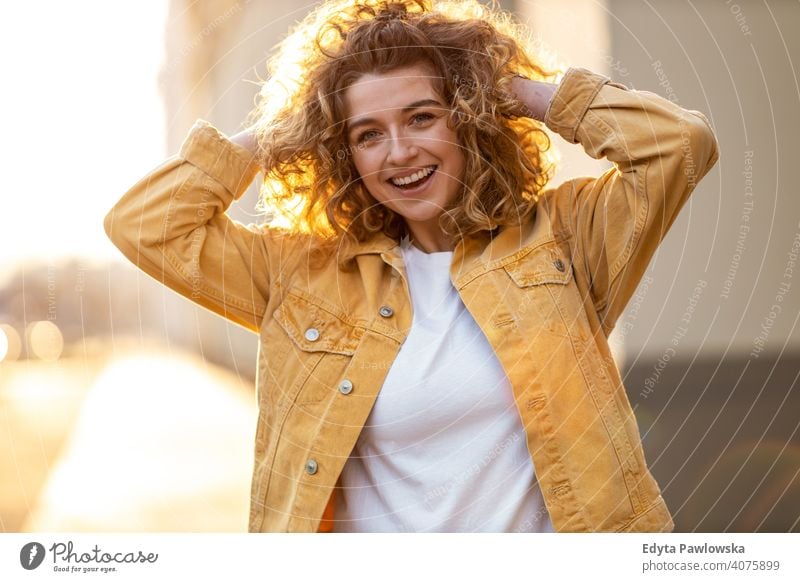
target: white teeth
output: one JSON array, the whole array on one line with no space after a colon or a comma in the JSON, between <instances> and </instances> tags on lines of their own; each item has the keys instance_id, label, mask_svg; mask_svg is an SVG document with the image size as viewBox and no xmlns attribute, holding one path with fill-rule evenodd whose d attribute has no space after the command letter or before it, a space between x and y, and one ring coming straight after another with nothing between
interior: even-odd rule
<instances>
[{"instance_id":1,"label":"white teeth","mask_svg":"<svg viewBox=\"0 0 800 582\"><path fill-rule=\"evenodd\" d=\"M431 174L434 170L436 166L432 166L422 169L415 173L410 176L405 177L391 180L394 185L398 186L407 185L417 181L421 180Z\"/></svg>"}]
</instances>

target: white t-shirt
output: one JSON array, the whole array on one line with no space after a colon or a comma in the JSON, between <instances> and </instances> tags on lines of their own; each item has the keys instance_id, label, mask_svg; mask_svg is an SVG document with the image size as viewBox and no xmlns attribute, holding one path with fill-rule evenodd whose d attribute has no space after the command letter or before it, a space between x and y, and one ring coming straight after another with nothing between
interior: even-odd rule
<instances>
[{"instance_id":1,"label":"white t-shirt","mask_svg":"<svg viewBox=\"0 0 800 582\"><path fill-rule=\"evenodd\" d=\"M334 532L549 532L554 531L536 479L525 436L507 377L491 347L449 280L453 252L425 253L404 239L401 244L414 311L411 330L392 366L340 479L341 488L336 496Z\"/></svg>"}]
</instances>

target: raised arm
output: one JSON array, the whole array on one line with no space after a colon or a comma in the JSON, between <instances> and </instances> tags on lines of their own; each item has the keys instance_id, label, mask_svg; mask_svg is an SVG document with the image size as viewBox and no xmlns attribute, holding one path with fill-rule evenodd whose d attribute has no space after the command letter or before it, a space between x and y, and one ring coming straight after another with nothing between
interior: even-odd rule
<instances>
[{"instance_id":1,"label":"raised arm","mask_svg":"<svg viewBox=\"0 0 800 582\"><path fill-rule=\"evenodd\" d=\"M253 224L243 225L224 214L232 202L243 194L260 169L254 160L255 142L246 130L230 140L205 120L197 120L176 155L169 158L137 182L111 209L104 220L105 231L111 240L129 260L157 280L189 299L240 325L257 332L264 314L269 294L270 277L267 250L264 242L265 230Z\"/></svg>"},{"instance_id":2,"label":"raised arm","mask_svg":"<svg viewBox=\"0 0 800 582\"><path fill-rule=\"evenodd\" d=\"M257 144L253 127L249 127L244 130L236 134L230 138L231 142L248 151L253 156L255 156L257 152Z\"/></svg>"},{"instance_id":3,"label":"raised arm","mask_svg":"<svg viewBox=\"0 0 800 582\"><path fill-rule=\"evenodd\" d=\"M576 276L585 276L588 290L605 332L609 333L634 292L652 257L697 183L718 160L718 146L712 129L702 113L681 108L677 104L650 92L632 90L584 69L573 68L568 70L550 99L544 118L546 125L570 143L580 143L589 157L609 159L616 166L597 178L580 178L566 182L542 198L557 220L556 228L566 234L571 243ZM538 91L547 95L547 87Z\"/></svg>"}]
</instances>

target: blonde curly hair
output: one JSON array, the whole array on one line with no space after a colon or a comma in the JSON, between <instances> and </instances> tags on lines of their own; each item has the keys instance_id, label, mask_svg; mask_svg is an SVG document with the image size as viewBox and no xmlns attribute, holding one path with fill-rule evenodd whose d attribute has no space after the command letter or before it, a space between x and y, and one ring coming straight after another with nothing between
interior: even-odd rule
<instances>
[{"instance_id":1,"label":"blonde curly hair","mask_svg":"<svg viewBox=\"0 0 800 582\"><path fill-rule=\"evenodd\" d=\"M461 192L440 217L440 227L450 236L468 236L523 222L529 216L552 173L549 138L536 120L516 115L521 104L511 95L510 82L514 73L538 80L553 80L555 73L544 69L531 58L533 44L523 29L507 14L470 0L442 2L419 1L329 0L307 16L278 47L276 55L268 62L268 75L251 116L259 146L259 161L265 169L259 207L279 217L288 231L313 233L322 241L336 241L345 234L362 243L379 231L397 240L407 232L403 218L374 199L360 181L347 140L343 100L345 90L364 74L386 72L400 67L422 63L432 66L437 78L434 87L452 110L448 122L455 131L467 161Z\"/></svg>"}]
</instances>

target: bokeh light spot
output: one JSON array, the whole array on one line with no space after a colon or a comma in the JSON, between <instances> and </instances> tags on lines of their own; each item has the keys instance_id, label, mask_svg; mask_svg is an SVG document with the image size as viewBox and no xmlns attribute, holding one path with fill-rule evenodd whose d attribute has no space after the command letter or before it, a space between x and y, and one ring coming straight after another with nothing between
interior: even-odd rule
<instances>
[{"instance_id":1,"label":"bokeh light spot","mask_svg":"<svg viewBox=\"0 0 800 582\"><path fill-rule=\"evenodd\" d=\"M5 361L14 361L20 358L22 348L22 343L19 335L15 328L8 324L0 324L0 362Z\"/></svg>"},{"instance_id":2,"label":"bokeh light spot","mask_svg":"<svg viewBox=\"0 0 800 582\"><path fill-rule=\"evenodd\" d=\"M62 334L57 325L50 321L38 321L30 324L27 334L28 338L28 344L32 354L45 361L57 361L63 350L64 344Z\"/></svg>"}]
</instances>

